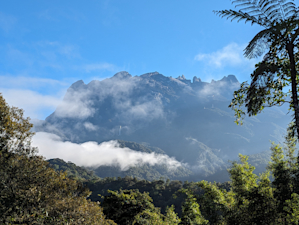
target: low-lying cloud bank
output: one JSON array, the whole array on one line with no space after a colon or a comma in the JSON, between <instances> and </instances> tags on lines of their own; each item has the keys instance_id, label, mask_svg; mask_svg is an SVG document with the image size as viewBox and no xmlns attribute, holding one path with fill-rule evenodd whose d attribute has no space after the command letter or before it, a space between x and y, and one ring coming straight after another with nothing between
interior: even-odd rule
<instances>
[{"instance_id":1,"label":"low-lying cloud bank","mask_svg":"<svg viewBox=\"0 0 299 225\"><path fill-rule=\"evenodd\" d=\"M46 159L57 158L72 162L79 166L96 167L103 165L119 165L122 170L126 170L133 166L145 164L155 165L158 164L163 164L167 165L169 169L175 169L178 167L183 165L173 158L166 155L154 153L147 153L135 151L128 148L120 148L118 142L114 140L98 144L97 142L87 142L80 144L70 142L66 141L67 142L62 141L60 137L54 134L43 132L37 132L33 138L33 146L39 147L39 154L45 157Z\"/></svg>"}]
</instances>

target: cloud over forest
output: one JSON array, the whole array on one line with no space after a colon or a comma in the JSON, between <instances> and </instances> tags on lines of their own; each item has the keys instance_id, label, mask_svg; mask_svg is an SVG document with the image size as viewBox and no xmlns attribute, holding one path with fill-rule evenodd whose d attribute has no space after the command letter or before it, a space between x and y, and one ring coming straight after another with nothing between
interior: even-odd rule
<instances>
[{"instance_id":1,"label":"cloud over forest","mask_svg":"<svg viewBox=\"0 0 299 225\"><path fill-rule=\"evenodd\" d=\"M118 142L114 140L103 142L99 144L95 142L87 142L80 144L78 144L66 141L62 141L60 137L54 134L43 132L37 132L33 139L33 146L36 146L40 149L38 154L43 156L47 159L56 158L62 159L66 161L70 161L80 166L96 167L103 165L119 165L122 170L126 170L133 166L145 164L156 165L163 164L167 165L169 169L174 169L183 165L173 158L166 155L154 153L147 153L135 151L128 148L120 148Z\"/></svg>"}]
</instances>

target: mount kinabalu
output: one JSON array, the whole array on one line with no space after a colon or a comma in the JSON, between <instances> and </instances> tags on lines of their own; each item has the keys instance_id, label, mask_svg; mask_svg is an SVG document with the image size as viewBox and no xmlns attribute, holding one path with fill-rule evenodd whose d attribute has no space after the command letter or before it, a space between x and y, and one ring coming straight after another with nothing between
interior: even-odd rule
<instances>
[{"instance_id":1,"label":"mount kinabalu","mask_svg":"<svg viewBox=\"0 0 299 225\"><path fill-rule=\"evenodd\" d=\"M135 142L157 147L174 157L179 161L189 164L192 169L207 167L213 170L225 166L227 159L234 159L238 157L238 153L247 154L252 154L268 150L270 146L269 140L279 142L291 118L286 115L286 110L281 108L271 108L256 117L246 118L243 126L237 126L234 122L234 113L228 106L233 96L234 90L238 89L240 84L234 75L230 75L212 83L202 82L200 78L194 77L192 82L186 79L183 75L177 78L166 77L156 72L132 77L128 72L120 72L110 78L100 81L95 80L86 85L81 79L70 86L62 102L52 114L35 130L55 133L65 140L80 143L91 141L101 142L114 139L118 139Z\"/></svg>"}]
</instances>

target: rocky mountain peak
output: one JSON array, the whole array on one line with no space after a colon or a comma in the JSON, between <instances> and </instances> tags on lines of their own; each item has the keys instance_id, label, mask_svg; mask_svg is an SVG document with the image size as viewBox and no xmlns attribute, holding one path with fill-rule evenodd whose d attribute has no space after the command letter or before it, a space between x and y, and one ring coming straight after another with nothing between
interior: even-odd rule
<instances>
[{"instance_id":1,"label":"rocky mountain peak","mask_svg":"<svg viewBox=\"0 0 299 225\"><path fill-rule=\"evenodd\" d=\"M175 79L182 80L186 80L185 76L183 75L178 77Z\"/></svg>"},{"instance_id":2,"label":"rocky mountain peak","mask_svg":"<svg viewBox=\"0 0 299 225\"><path fill-rule=\"evenodd\" d=\"M236 75L228 75L227 77L225 76L219 81L224 81L230 83L239 83L239 82L235 76Z\"/></svg>"},{"instance_id":3,"label":"rocky mountain peak","mask_svg":"<svg viewBox=\"0 0 299 225\"><path fill-rule=\"evenodd\" d=\"M190 84L189 85L191 84L191 80L187 80L184 75L177 77L176 79L186 84Z\"/></svg>"},{"instance_id":4,"label":"rocky mountain peak","mask_svg":"<svg viewBox=\"0 0 299 225\"><path fill-rule=\"evenodd\" d=\"M82 81L84 80L79 80L77 81L71 85L69 89L72 90L80 90L86 87L86 84Z\"/></svg>"},{"instance_id":5,"label":"rocky mountain peak","mask_svg":"<svg viewBox=\"0 0 299 225\"><path fill-rule=\"evenodd\" d=\"M123 79L130 78L133 76L126 71L122 71L117 73L111 78Z\"/></svg>"},{"instance_id":6,"label":"rocky mountain peak","mask_svg":"<svg viewBox=\"0 0 299 225\"><path fill-rule=\"evenodd\" d=\"M201 82L201 79L196 77L195 75L193 78L193 83L196 83Z\"/></svg>"}]
</instances>

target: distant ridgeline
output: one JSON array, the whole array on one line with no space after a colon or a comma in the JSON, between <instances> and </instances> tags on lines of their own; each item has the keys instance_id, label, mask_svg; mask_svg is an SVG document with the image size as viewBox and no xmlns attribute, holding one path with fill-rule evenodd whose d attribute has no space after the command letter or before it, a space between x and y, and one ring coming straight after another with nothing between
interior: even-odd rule
<instances>
[{"instance_id":1,"label":"distant ridgeline","mask_svg":"<svg viewBox=\"0 0 299 225\"><path fill-rule=\"evenodd\" d=\"M112 140L121 140L125 142L119 142L121 147L125 146L135 151L154 152L161 154L166 154L182 163L182 167L173 172L165 169L164 165L149 166L145 164L122 171L118 168L118 165L112 166L103 165L95 169L95 174L101 177L110 176L131 176L143 179L155 180L161 177L184 180L186 176L193 180L209 177L213 175L224 182L222 173L231 165L226 161L238 158L238 153L250 155L269 150L271 140L276 142L283 141L282 137L291 118L286 115L287 108L270 108L260 115L254 117L246 118L243 126L237 126L234 122L234 112L228 107L233 97L234 90L238 89L240 84L234 75L228 75L217 81L203 82L200 78L194 77L192 82L182 75L177 78L166 77L157 72L149 73L139 76L132 76L126 72L119 72L112 77L101 81L95 80L85 85L82 80L74 83L67 91L62 102L52 114L40 125L35 127L35 131L51 132L59 136L64 140L79 143L90 141L101 142Z\"/></svg>"}]
</instances>

